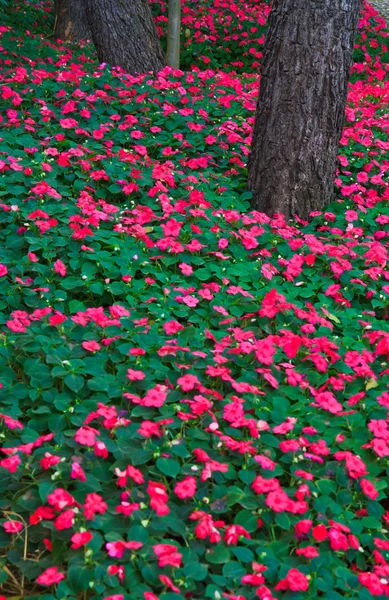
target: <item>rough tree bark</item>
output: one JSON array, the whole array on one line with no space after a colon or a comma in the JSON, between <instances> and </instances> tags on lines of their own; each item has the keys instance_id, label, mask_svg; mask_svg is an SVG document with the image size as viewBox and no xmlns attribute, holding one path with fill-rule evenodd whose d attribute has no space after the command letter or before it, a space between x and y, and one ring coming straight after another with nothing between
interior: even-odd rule
<instances>
[{"instance_id":1,"label":"rough tree bark","mask_svg":"<svg viewBox=\"0 0 389 600\"><path fill-rule=\"evenodd\" d=\"M70 41L84 40L91 39L91 34L85 12L85 5L84 0L55 0L55 7L56 15L54 36L58 39Z\"/></svg>"},{"instance_id":2,"label":"rough tree bark","mask_svg":"<svg viewBox=\"0 0 389 600\"><path fill-rule=\"evenodd\" d=\"M260 86L251 151L248 166L248 185L253 194L252 207L268 214L284 213L289 219L296 214L305 219L311 210L320 210L332 199L339 139L343 130L348 83L354 43L362 0L273 0L273 7L269 20L269 27L264 47Z\"/></svg>"},{"instance_id":3,"label":"rough tree bark","mask_svg":"<svg viewBox=\"0 0 389 600\"><path fill-rule=\"evenodd\" d=\"M169 0L168 13L168 23L167 46L167 52L166 56L167 64L173 68L179 69L180 61L180 39L181 17L181 0Z\"/></svg>"},{"instance_id":4,"label":"rough tree bark","mask_svg":"<svg viewBox=\"0 0 389 600\"><path fill-rule=\"evenodd\" d=\"M93 40L99 60L114 66L120 66L129 73L134 75L151 71L158 72L165 66L165 58L161 48L155 26L149 6L148 0L83 0Z\"/></svg>"}]
</instances>

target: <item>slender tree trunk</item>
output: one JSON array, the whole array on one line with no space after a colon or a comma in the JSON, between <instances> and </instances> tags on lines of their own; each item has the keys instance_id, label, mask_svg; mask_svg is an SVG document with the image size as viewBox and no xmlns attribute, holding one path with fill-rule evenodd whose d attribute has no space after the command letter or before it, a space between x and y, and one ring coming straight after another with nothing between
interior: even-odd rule
<instances>
[{"instance_id":1,"label":"slender tree trunk","mask_svg":"<svg viewBox=\"0 0 389 600\"><path fill-rule=\"evenodd\" d=\"M55 0L55 9L56 13L55 28L54 32L56 39L71 41L84 40L91 39L91 33L88 24L85 12L85 5L84 0Z\"/></svg>"},{"instance_id":2,"label":"slender tree trunk","mask_svg":"<svg viewBox=\"0 0 389 600\"><path fill-rule=\"evenodd\" d=\"M158 72L165 66L165 59L159 41L152 15L149 7L148 0L82 0L85 4L87 17L92 34L92 38L100 61L108 63L112 66L119 66L131 74L135 75L151 71Z\"/></svg>"},{"instance_id":3,"label":"slender tree trunk","mask_svg":"<svg viewBox=\"0 0 389 600\"><path fill-rule=\"evenodd\" d=\"M343 128L348 84L354 43L362 0L273 0L261 71L261 78L251 152L248 165L248 185L253 194L252 207L267 214L284 213L289 219L296 214L305 219L310 211L319 210L332 199L338 147Z\"/></svg>"},{"instance_id":4,"label":"slender tree trunk","mask_svg":"<svg viewBox=\"0 0 389 600\"><path fill-rule=\"evenodd\" d=\"M181 0L169 0L168 17L167 51L166 60L167 58L167 64L173 68L179 69L180 63L180 39L181 17Z\"/></svg>"}]
</instances>

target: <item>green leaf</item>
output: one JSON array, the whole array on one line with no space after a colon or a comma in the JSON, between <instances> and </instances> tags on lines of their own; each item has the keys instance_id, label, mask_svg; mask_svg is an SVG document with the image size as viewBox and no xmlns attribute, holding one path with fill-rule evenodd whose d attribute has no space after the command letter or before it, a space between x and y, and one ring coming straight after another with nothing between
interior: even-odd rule
<instances>
[{"instance_id":1,"label":"green leaf","mask_svg":"<svg viewBox=\"0 0 389 600\"><path fill-rule=\"evenodd\" d=\"M256 531L258 527L257 523L258 517L249 510L242 510L235 516L234 523L242 526L250 533Z\"/></svg>"},{"instance_id":2,"label":"green leaf","mask_svg":"<svg viewBox=\"0 0 389 600\"><path fill-rule=\"evenodd\" d=\"M223 564L228 562L230 558L230 551L226 548L220 545L211 549L206 552L205 557L207 561L213 564Z\"/></svg>"},{"instance_id":3,"label":"green leaf","mask_svg":"<svg viewBox=\"0 0 389 600\"><path fill-rule=\"evenodd\" d=\"M104 391L108 392L108 391L110 387L110 383L108 379L108 377L102 376L98 376L90 379L87 383L88 388L94 391Z\"/></svg>"},{"instance_id":4,"label":"green leaf","mask_svg":"<svg viewBox=\"0 0 389 600\"><path fill-rule=\"evenodd\" d=\"M187 563L184 567L184 572L185 576L192 579L196 581L201 581L205 579L207 575L208 571L208 567L198 562L193 562L191 563Z\"/></svg>"},{"instance_id":5,"label":"green leaf","mask_svg":"<svg viewBox=\"0 0 389 600\"><path fill-rule=\"evenodd\" d=\"M223 576L227 578L239 579L240 580L242 576L246 574L246 569L239 563L235 561L231 561L223 565Z\"/></svg>"},{"instance_id":6,"label":"green leaf","mask_svg":"<svg viewBox=\"0 0 389 600\"><path fill-rule=\"evenodd\" d=\"M94 580L95 576L95 569L89 569L80 565L71 565L67 572L66 580L70 587L74 592L78 594L88 589L89 587L89 583Z\"/></svg>"},{"instance_id":7,"label":"green leaf","mask_svg":"<svg viewBox=\"0 0 389 600\"><path fill-rule=\"evenodd\" d=\"M156 465L159 471L165 475L174 478L177 476L180 470L180 465L178 461L174 459L166 458L157 458Z\"/></svg>"},{"instance_id":8,"label":"green leaf","mask_svg":"<svg viewBox=\"0 0 389 600\"><path fill-rule=\"evenodd\" d=\"M317 480L316 484L321 493L325 494L326 495L335 494L337 489L337 485L333 480L327 479L323 479L318 481Z\"/></svg>"},{"instance_id":9,"label":"green leaf","mask_svg":"<svg viewBox=\"0 0 389 600\"><path fill-rule=\"evenodd\" d=\"M69 301L69 310L71 314L75 313L79 311L85 311L85 307L84 303L78 300L74 299Z\"/></svg>"},{"instance_id":10,"label":"green leaf","mask_svg":"<svg viewBox=\"0 0 389 600\"><path fill-rule=\"evenodd\" d=\"M290 519L286 513L285 512L281 512L276 514L275 521L278 526L285 530L289 530L291 528L291 524Z\"/></svg>"},{"instance_id":11,"label":"green leaf","mask_svg":"<svg viewBox=\"0 0 389 600\"><path fill-rule=\"evenodd\" d=\"M82 376L80 375L72 374L68 374L70 375L65 376L64 381L67 386L68 387L73 391L77 393L78 392L83 388L84 384L84 380Z\"/></svg>"},{"instance_id":12,"label":"green leaf","mask_svg":"<svg viewBox=\"0 0 389 600\"><path fill-rule=\"evenodd\" d=\"M231 548L232 552L235 556L239 560L244 563L252 562L255 558L254 554L250 549L245 547L237 546L238 547L233 547Z\"/></svg>"}]
</instances>

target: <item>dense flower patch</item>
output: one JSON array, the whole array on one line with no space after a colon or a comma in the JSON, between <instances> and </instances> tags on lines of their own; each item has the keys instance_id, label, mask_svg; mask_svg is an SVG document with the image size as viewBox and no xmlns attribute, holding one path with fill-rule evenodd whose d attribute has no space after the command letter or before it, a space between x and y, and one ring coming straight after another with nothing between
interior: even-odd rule
<instances>
[{"instance_id":1,"label":"dense flower patch","mask_svg":"<svg viewBox=\"0 0 389 600\"><path fill-rule=\"evenodd\" d=\"M338 201L306 223L250 212L245 170L259 78L218 71L219 49L231 44L222 21L231 15L232 31L240 33L239 11L248 8L253 21L269 9L255 2L239 4L212 2L186 2L185 26L200 31L188 37L187 56L206 46L212 70L193 69L187 72L164 70L157 79L131 76L96 64L90 50L54 45L48 38L30 33L45 21L47 4L17 4L1 26L0 285L0 498L0 584L6 596L21 596L21 585L36 599L179 600L183 598L240 600L369 598L389 596L389 505L387 501L389 380L388 268L389 200L388 34L381 19L367 5L362 16L336 182ZM249 53L237 70L250 71ZM257 30L245 38L257 46ZM219 41L210 47L207 30Z\"/></svg>"}]
</instances>

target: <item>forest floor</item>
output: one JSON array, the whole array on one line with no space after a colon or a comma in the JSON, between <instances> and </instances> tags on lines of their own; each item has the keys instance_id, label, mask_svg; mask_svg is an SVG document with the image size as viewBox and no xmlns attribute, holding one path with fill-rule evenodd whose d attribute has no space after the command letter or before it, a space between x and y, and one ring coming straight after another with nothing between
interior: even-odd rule
<instances>
[{"instance_id":1,"label":"forest floor","mask_svg":"<svg viewBox=\"0 0 389 600\"><path fill-rule=\"evenodd\" d=\"M268 600L367 599L388 597L389 300L389 33L385 21L366 3L360 21L336 176L336 200L305 222L251 211L246 172L269 5L252 0L183 0L182 70L135 77L98 63L90 46L52 43L52 2L18 0L3 8L0 53L0 582L3 597L36 600ZM166 32L166 3L151 1L161 40Z\"/></svg>"}]
</instances>

